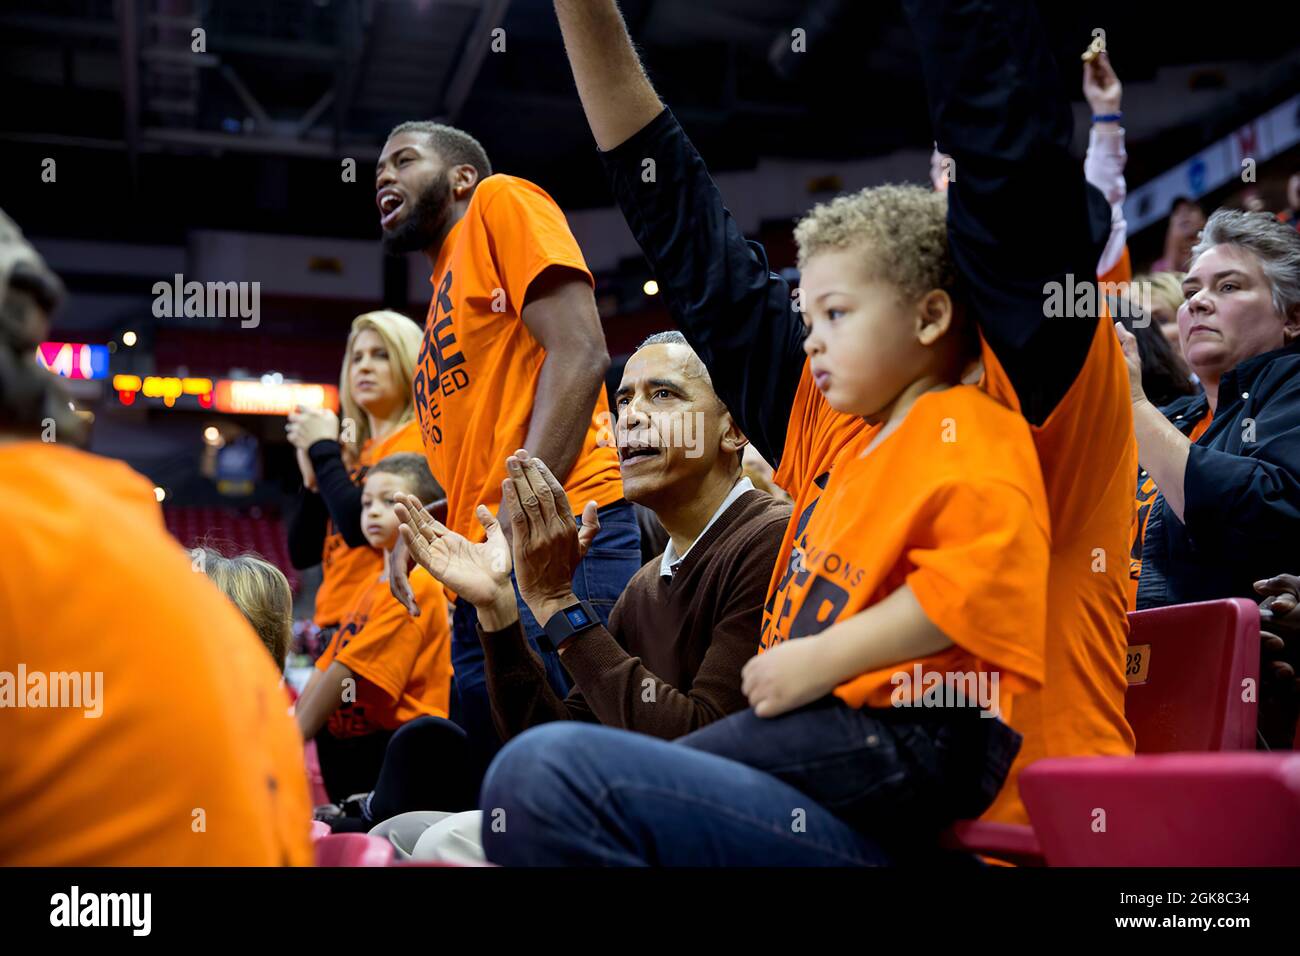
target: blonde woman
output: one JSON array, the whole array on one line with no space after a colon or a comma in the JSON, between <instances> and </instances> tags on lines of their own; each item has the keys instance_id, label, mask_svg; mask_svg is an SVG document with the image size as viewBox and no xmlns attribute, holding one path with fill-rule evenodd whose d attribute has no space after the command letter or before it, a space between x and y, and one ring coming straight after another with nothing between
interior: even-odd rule
<instances>
[{"instance_id":1,"label":"blonde woman","mask_svg":"<svg viewBox=\"0 0 1300 956\"><path fill-rule=\"evenodd\" d=\"M1151 292L1152 316L1160 332L1174 351L1175 357L1183 369L1188 369L1183 357L1178 328L1177 315L1184 298L1182 287L1183 273L1170 271L1146 274L1135 276L1134 283L1140 288L1145 285L1149 285Z\"/></svg>"},{"instance_id":2,"label":"blonde woman","mask_svg":"<svg viewBox=\"0 0 1300 956\"><path fill-rule=\"evenodd\" d=\"M421 328L409 318L388 310L362 314L352 322L340 378L340 399L344 426L331 410L300 409L289 416L285 431L296 450L304 485L299 509L289 528L290 557L296 569L321 564L324 578L317 593L314 619L327 640L360 591L374 581L383 566L382 553L368 545L360 527L362 485L369 465L393 453L422 451L421 439L412 410L412 381L422 338Z\"/></svg>"},{"instance_id":3,"label":"blonde woman","mask_svg":"<svg viewBox=\"0 0 1300 956\"><path fill-rule=\"evenodd\" d=\"M289 647L292 640L292 594L287 578L278 568L251 552L228 557L209 547L201 548L204 572L241 612L266 647L279 670L283 672Z\"/></svg>"}]
</instances>

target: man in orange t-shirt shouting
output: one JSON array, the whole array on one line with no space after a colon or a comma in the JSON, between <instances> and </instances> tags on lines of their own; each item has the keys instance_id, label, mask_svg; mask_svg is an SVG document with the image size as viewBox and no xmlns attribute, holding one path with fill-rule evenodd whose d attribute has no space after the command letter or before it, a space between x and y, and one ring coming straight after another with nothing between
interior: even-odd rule
<instances>
[{"instance_id":1,"label":"man in orange t-shirt shouting","mask_svg":"<svg viewBox=\"0 0 1300 956\"><path fill-rule=\"evenodd\" d=\"M385 250L393 254L421 251L430 260L433 291L413 387L415 408L430 469L447 494L447 527L474 541L484 534L474 515L477 504L499 510L507 457L523 446L547 463L577 510L594 501L601 529L574 577L574 591L590 616L606 623L612 606L640 565L639 531L631 505L624 500L618 458L610 437L611 419L602 380L610 363L593 294L593 280L561 209L534 183L493 172L483 146L463 131L426 121L396 126L385 145L376 169L376 195ZM452 719L463 725L484 765L501 745L491 718L475 611L468 602L454 602ZM520 614L531 645L540 653L556 692L565 695L571 684L539 623L520 599ZM403 573L391 575L394 594L418 614Z\"/></svg>"}]
</instances>

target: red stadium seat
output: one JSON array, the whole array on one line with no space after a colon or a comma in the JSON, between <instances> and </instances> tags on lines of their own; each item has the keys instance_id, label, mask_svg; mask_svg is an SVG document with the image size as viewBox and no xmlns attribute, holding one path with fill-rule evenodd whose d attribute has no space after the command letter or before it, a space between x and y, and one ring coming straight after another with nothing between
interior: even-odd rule
<instances>
[{"instance_id":1,"label":"red stadium seat","mask_svg":"<svg viewBox=\"0 0 1300 956\"><path fill-rule=\"evenodd\" d=\"M1129 684L1125 706L1126 716L1134 732L1138 754L1196 751L1254 750L1259 674L1259 608L1252 602L1241 598L1166 607L1130 613L1129 668L1131 675L1145 678ZM1036 829L964 820L945 833L942 845L1024 865L1041 863L1044 854L1037 848ZM1104 760L1112 767L1132 758L1069 758L1051 763Z\"/></svg>"},{"instance_id":2,"label":"red stadium seat","mask_svg":"<svg viewBox=\"0 0 1300 956\"><path fill-rule=\"evenodd\" d=\"M1237 753L1144 755L1135 758L1113 757L1042 759L1024 770L1019 786L1049 866L1141 866L1145 867L1220 866L1300 866L1300 753Z\"/></svg>"},{"instance_id":3,"label":"red stadium seat","mask_svg":"<svg viewBox=\"0 0 1300 956\"><path fill-rule=\"evenodd\" d=\"M314 843L316 866L333 867L389 867L394 855L392 845L386 840L359 833L337 833L321 838Z\"/></svg>"},{"instance_id":4,"label":"red stadium seat","mask_svg":"<svg viewBox=\"0 0 1300 956\"><path fill-rule=\"evenodd\" d=\"M312 820L310 833L313 843L316 842L332 833L331 829L327 823L319 820Z\"/></svg>"},{"instance_id":5,"label":"red stadium seat","mask_svg":"<svg viewBox=\"0 0 1300 956\"><path fill-rule=\"evenodd\" d=\"M1260 652L1260 616L1257 604L1244 599L1231 599L1159 608L1130 614L1130 648L1150 646L1150 669L1144 682L1129 684L1124 710L1136 736L1138 753L1162 753L1255 749Z\"/></svg>"}]
</instances>

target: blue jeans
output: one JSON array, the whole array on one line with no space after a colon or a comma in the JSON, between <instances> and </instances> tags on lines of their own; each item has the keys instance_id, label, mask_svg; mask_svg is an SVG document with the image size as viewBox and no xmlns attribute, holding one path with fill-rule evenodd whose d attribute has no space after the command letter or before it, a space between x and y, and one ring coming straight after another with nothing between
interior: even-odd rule
<instances>
[{"instance_id":1,"label":"blue jeans","mask_svg":"<svg viewBox=\"0 0 1300 956\"><path fill-rule=\"evenodd\" d=\"M476 631L477 615L474 606L458 597L453 610L451 655L453 672L450 718L468 734L477 781L502 745L492 720L486 681L484 653ZM625 500L599 509L600 530L575 572L573 583L574 592L580 599L588 601L606 626L614 604L641 565L639 528L632 506ZM569 693L572 683L555 652L542 650L537 640L545 631L523 601L516 581L515 588L522 626L530 646L542 658L551 687L562 697Z\"/></svg>"},{"instance_id":2,"label":"blue jeans","mask_svg":"<svg viewBox=\"0 0 1300 956\"><path fill-rule=\"evenodd\" d=\"M892 860L931 858L936 832L955 819L977 815L993 801L1019 748L1020 736L999 721L975 716L851 708L830 697L775 719L761 719L746 709L671 743L625 731L568 722L548 723L522 734L503 749L489 771L479 800L485 816L482 837L489 860L506 865L834 866L886 864Z\"/></svg>"}]
</instances>

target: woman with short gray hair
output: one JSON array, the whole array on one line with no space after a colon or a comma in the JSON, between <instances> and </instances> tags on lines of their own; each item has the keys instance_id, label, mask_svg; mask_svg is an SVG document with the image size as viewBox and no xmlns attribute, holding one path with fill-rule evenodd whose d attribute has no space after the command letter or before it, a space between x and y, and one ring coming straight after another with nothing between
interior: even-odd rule
<instances>
[{"instance_id":1,"label":"woman with short gray hair","mask_svg":"<svg viewBox=\"0 0 1300 956\"><path fill-rule=\"evenodd\" d=\"M1131 562L1137 609L1229 597L1254 597L1253 583L1293 566L1300 533L1300 233L1266 214L1220 209L1207 221L1182 284L1185 300L1176 315L1182 352L1204 387L1204 394L1184 397L1159 410L1143 394L1136 342L1130 332L1118 328L1128 362L1141 469Z\"/></svg>"}]
</instances>

